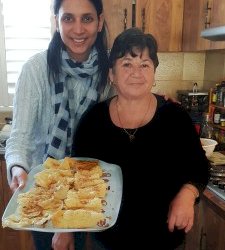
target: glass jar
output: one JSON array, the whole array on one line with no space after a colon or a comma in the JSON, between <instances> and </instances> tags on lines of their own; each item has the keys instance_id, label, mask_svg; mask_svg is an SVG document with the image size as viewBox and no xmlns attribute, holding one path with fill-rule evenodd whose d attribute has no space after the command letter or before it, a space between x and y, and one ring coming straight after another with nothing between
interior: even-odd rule
<instances>
[{"instance_id":1,"label":"glass jar","mask_svg":"<svg viewBox=\"0 0 225 250\"><path fill-rule=\"evenodd\" d=\"M225 118L221 118L220 121L220 126L225 127Z\"/></svg>"}]
</instances>

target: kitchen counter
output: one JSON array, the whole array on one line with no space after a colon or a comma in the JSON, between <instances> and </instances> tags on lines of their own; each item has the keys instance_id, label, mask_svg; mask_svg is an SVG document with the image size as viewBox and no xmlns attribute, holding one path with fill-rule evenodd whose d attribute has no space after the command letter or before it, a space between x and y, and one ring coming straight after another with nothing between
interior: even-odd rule
<instances>
[{"instance_id":1,"label":"kitchen counter","mask_svg":"<svg viewBox=\"0 0 225 250\"><path fill-rule=\"evenodd\" d=\"M195 218L193 227L190 232L186 235L185 250L225 250L225 240L224 236L225 226L225 200L219 197L216 193L212 191L207 187L203 193L201 197L200 201L195 207Z\"/></svg>"},{"instance_id":2,"label":"kitchen counter","mask_svg":"<svg viewBox=\"0 0 225 250\"><path fill-rule=\"evenodd\" d=\"M195 218L194 225L190 232L187 235L186 239L185 250L191 250L189 249L198 250L225 250L225 240L224 236L225 226L225 200L221 198L207 187L202 195L200 203L196 205L195 212Z\"/></svg>"},{"instance_id":3,"label":"kitchen counter","mask_svg":"<svg viewBox=\"0 0 225 250\"><path fill-rule=\"evenodd\" d=\"M202 199L205 202L211 207L225 220L225 200L222 199L218 196L212 191L209 189L207 187L203 194Z\"/></svg>"}]
</instances>

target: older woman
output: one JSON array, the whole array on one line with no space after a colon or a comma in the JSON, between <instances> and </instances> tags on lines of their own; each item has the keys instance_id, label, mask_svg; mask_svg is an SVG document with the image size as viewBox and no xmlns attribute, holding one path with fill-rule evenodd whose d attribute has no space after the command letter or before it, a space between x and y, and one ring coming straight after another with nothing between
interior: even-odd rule
<instances>
[{"instance_id":1,"label":"older woman","mask_svg":"<svg viewBox=\"0 0 225 250\"><path fill-rule=\"evenodd\" d=\"M160 96L150 93L155 80L155 71L158 65L157 48L157 43L152 35L143 33L139 29L133 28L125 31L116 38L110 54L110 79L118 94L107 101L97 104L83 118L75 135L73 151L75 156L92 157L120 165L123 173L123 180L124 184L122 204L116 225L112 228L101 233L96 233L93 249L127 249L131 244L133 249L153 249L152 245L159 246L155 249L171 250L175 248L181 244L185 235L192 227L194 219L194 203L207 184L209 173L209 164L188 114L183 110L179 104L166 101ZM149 233L147 237L142 234L143 229L149 228Z\"/></svg>"}]
</instances>

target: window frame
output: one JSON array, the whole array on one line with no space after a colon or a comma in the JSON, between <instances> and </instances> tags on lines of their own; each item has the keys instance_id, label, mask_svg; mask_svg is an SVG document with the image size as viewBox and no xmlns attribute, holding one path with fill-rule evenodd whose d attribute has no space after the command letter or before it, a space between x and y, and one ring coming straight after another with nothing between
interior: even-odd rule
<instances>
[{"instance_id":1,"label":"window frame","mask_svg":"<svg viewBox=\"0 0 225 250\"><path fill-rule=\"evenodd\" d=\"M0 110L7 110L12 109L12 106L10 104L8 89L7 75L6 60L5 45L5 41L4 36L5 38L4 27L3 8L3 4L0 0L0 34L2 34L2 36L0 36L0 89L3 91L0 91Z\"/></svg>"},{"instance_id":2,"label":"window frame","mask_svg":"<svg viewBox=\"0 0 225 250\"><path fill-rule=\"evenodd\" d=\"M4 18L3 7L4 1L0 0L0 34L2 34L0 37L0 111L12 111L13 107L13 100L14 94L9 92L9 87L13 86L8 81L9 73L9 69L7 69L7 54L8 52L5 39L5 29ZM46 27L49 27L49 42L55 29L54 19L52 13L52 11L51 0L45 0L49 6L49 19L50 27L46 25ZM41 39L46 38L46 36L42 37L39 38ZM47 49L47 47L44 47L43 50ZM26 60L24 56L24 58L24 63ZM20 70L20 68L18 68L18 73ZM44 27L41 24L40 27ZM43 49L39 49L40 52ZM23 8L23 6L20 7Z\"/></svg>"}]
</instances>

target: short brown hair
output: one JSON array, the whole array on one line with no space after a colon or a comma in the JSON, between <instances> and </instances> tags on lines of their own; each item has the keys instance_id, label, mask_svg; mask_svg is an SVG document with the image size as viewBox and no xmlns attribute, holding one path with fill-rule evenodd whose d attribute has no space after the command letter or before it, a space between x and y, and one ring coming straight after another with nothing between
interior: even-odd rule
<instances>
[{"instance_id":1,"label":"short brown hair","mask_svg":"<svg viewBox=\"0 0 225 250\"><path fill-rule=\"evenodd\" d=\"M156 69L159 63L157 53L158 48L156 39L155 39L153 35L149 34L144 34L140 29L136 28L131 28L124 31L117 36L114 42L110 53L109 62L109 67L111 68L115 65L116 60L122 57L126 54L128 53L135 57L136 55L134 51L134 49L138 49L142 51L146 48L148 48L149 52L149 56L153 62L154 66L154 69Z\"/></svg>"}]
</instances>

